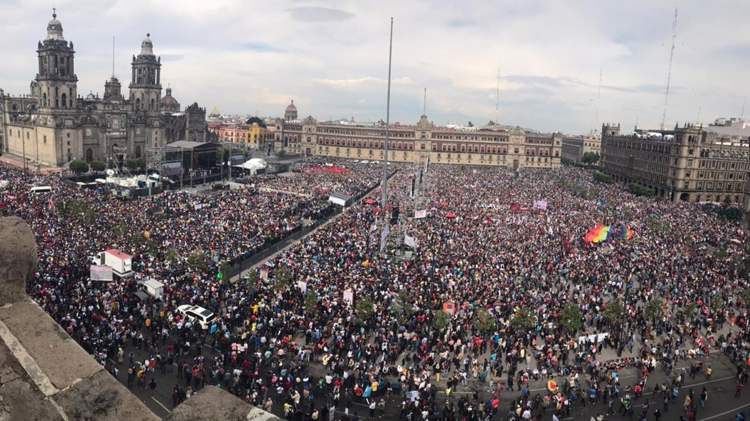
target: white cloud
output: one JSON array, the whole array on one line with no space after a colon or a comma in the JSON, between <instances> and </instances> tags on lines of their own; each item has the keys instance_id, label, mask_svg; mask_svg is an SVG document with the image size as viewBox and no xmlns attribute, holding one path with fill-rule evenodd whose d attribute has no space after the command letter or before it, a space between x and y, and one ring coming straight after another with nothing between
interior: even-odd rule
<instances>
[{"instance_id":1,"label":"white cloud","mask_svg":"<svg viewBox=\"0 0 750 421\"><path fill-rule=\"evenodd\" d=\"M436 122L484 121L495 118L495 91L497 67L502 70L500 118L503 122L542 129L584 132L596 126L597 108L600 120L654 126L660 121L671 29L672 4L638 0L623 3L588 0L573 3L550 0L500 1L467 0L462 2L419 0L282 0L271 2L256 0L56 0L66 39L75 42L79 93L103 91L103 82L111 72L111 36L117 36L116 74L127 81L130 61L146 32L151 32L157 54L163 55L162 75L182 104L196 102L228 112L280 115L291 97L302 114L324 118L352 116L364 120L383 119L385 112L389 16L395 16L393 57L392 120L414 123L422 110L422 87L429 88L427 111ZM746 74L750 27L743 22L750 11L750 1L722 0L713 3L682 1L672 79L674 91L667 116L668 124L696 119L699 106L704 119L738 113L747 92ZM1 86L8 93L25 93L36 72L36 42L43 38L50 12L48 0L0 0L0 49L4 55ZM596 100L600 68L604 75L600 101Z\"/></svg>"}]
</instances>

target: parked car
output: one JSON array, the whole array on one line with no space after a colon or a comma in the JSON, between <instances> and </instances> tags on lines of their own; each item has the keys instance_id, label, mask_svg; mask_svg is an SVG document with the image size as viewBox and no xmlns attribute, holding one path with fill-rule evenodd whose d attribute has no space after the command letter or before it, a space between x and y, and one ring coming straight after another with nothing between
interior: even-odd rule
<instances>
[{"instance_id":1,"label":"parked car","mask_svg":"<svg viewBox=\"0 0 750 421\"><path fill-rule=\"evenodd\" d=\"M177 308L177 312L187 319L188 322L193 323L198 323L204 330L208 329L215 318L214 313L206 309L199 306L189 305L181 305Z\"/></svg>"}]
</instances>

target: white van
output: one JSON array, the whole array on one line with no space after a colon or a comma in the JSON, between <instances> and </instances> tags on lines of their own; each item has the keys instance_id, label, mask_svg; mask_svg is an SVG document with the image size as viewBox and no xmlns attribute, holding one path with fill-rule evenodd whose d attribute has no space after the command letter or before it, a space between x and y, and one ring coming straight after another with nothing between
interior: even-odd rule
<instances>
[{"instance_id":1,"label":"white van","mask_svg":"<svg viewBox=\"0 0 750 421\"><path fill-rule=\"evenodd\" d=\"M215 314L206 309L199 306L187 305L182 305L177 308L177 312L186 318L190 323L198 323L204 330L208 329L215 318Z\"/></svg>"},{"instance_id":2,"label":"white van","mask_svg":"<svg viewBox=\"0 0 750 421\"><path fill-rule=\"evenodd\" d=\"M51 192L52 190L51 186L34 186L36 187L32 187L30 191L32 193L40 193Z\"/></svg>"}]
</instances>

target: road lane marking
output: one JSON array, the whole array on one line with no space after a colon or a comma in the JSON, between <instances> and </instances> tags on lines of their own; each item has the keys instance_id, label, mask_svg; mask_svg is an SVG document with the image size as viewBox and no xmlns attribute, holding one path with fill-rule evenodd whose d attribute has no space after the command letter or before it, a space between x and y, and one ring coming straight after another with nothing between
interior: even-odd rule
<instances>
[{"instance_id":1,"label":"road lane marking","mask_svg":"<svg viewBox=\"0 0 750 421\"><path fill-rule=\"evenodd\" d=\"M168 413L171 413L171 410L170 410L163 404L157 399L153 396L151 396L151 399L154 401L162 408Z\"/></svg>"},{"instance_id":2,"label":"road lane marking","mask_svg":"<svg viewBox=\"0 0 750 421\"><path fill-rule=\"evenodd\" d=\"M706 421L715 419L721 417L725 415L731 414L743 408L750 406L750 402L746 404L742 405L727 411L707 417L701 418L697 421Z\"/></svg>"}]
</instances>

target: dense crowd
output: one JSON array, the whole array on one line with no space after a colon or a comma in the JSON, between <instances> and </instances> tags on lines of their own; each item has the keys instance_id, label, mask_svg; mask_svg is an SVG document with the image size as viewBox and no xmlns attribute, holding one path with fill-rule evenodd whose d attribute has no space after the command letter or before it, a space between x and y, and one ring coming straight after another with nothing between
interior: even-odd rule
<instances>
[{"instance_id":1,"label":"dense crowd","mask_svg":"<svg viewBox=\"0 0 750 421\"><path fill-rule=\"evenodd\" d=\"M9 170L0 171L0 178L12 181L5 200L6 212L22 216L33 225L40 247L40 269L29 292L90 352L114 372L118 363L128 366L127 384L149 385L160 371L177 366L173 405L206 383L220 385L252 403L294 420L352 418L355 407L364 408L369 417L387 414L405 419L521 419L562 417L586 402L601 402L609 411L636 412L634 401L648 387L664 398L664 407L648 410L655 419L680 397L686 419L694 418L701 398L680 390L685 376L678 362L711 375L705 357L712 350L721 350L741 367L749 355L747 235L739 226L703 212L694 204L666 202L632 196L619 186L597 183L582 169L515 171L432 166L427 170L402 167L389 181L389 205L383 210L377 200L364 200L235 283L215 279L222 261L262 247L267 238L279 237L326 206L320 198L260 191L267 182L269 189L302 192L353 185L355 191L375 184L380 171L350 168L346 174L300 172L297 185L284 185L284 179L258 178L251 188L202 196L171 192L130 202L119 202L100 193L76 191L51 178L55 198L25 194L34 179ZM87 281L88 255L114 245L136 256L138 275L133 281L97 286ZM636 233L632 239L618 238L598 245L580 240L596 224L625 224ZM202 305L219 316L206 330L181 318L174 310L183 303ZM135 281L147 275L166 282L163 301L137 300ZM382 220L389 220L395 207L402 213L381 251ZM58 202L78 200L90 211L66 217ZM618 373L628 368L639 373L634 387L621 385ZM658 367L671 381L654 386L647 379ZM124 350L134 347L150 355L140 362ZM544 393L532 393L532 384L547 381ZM212 356L203 355L204 344L216 351ZM415 240L408 248L403 243L405 234ZM738 367L738 386L747 379ZM426 218L413 218L415 211L426 211ZM196 251L206 259L203 265L193 257Z\"/></svg>"},{"instance_id":2,"label":"dense crowd","mask_svg":"<svg viewBox=\"0 0 750 421\"><path fill-rule=\"evenodd\" d=\"M330 194L337 193L350 197L370 189L379 183L383 173L382 167L368 162L358 162L354 161L343 163L338 162L334 164L319 160L311 160L302 164L297 164L294 171L280 175L269 175L246 179L250 183L259 183L264 189L287 192L321 198L328 198Z\"/></svg>"}]
</instances>

